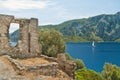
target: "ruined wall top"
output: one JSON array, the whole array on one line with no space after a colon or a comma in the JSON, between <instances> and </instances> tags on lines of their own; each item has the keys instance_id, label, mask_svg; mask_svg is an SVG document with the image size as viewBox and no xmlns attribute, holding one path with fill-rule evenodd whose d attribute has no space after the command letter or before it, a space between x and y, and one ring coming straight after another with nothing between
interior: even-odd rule
<instances>
[{"instance_id":1,"label":"ruined wall top","mask_svg":"<svg viewBox=\"0 0 120 80\"><path fill-rule=\"evenodd\" d=\"M11 19L10 23L18 23L19 24L21 22L30 23L30 20L32 20L36 19L37 21L37 18L29 18L31 19L25 18L17 18L12 15L10 15L0 14L0 22L2 20L6 21L4 20L8 20ZM4 23L3 22L3 24L4 24Z\"/></svg>"},{"instance_id":2,"label":"ruined wall top","mask_svg":"<svg viewBox=\"0 0 120 80\"><path fill-rule=\"evenodd\" d=\"M0 17L13 17L15 16L11 15L0 14Z\"/></svg>"},{"instance_id":3,"label":"ruined wall top","mask_svg":"<svg viewBox=\"0 0 120 80\"><path fill-rule=\"evenodd\" d=\"M36 18L27 19L25 18L17 18L12 15L8 15L0 14L0 45L1 43L0 48L0 55L2 51L2 53L7 53L11 52L9 50L11 49L9 37L9 33L10 23L18 23L19 25L20 39L19 39L16 47L15 46L13 51L15 51L17 47L18 52L17 50L17 52L23 53L24 55L29 56L38 55L36 54L40 53L40 50L38 42L38 19Z\"/></svg>"}]
</instances>

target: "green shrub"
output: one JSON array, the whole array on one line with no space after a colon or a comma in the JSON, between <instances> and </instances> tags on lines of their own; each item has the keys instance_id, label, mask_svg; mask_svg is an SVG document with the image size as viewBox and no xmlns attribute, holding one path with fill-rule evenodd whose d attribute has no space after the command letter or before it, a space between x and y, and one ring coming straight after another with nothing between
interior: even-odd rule
<instances>
[{"instance_id":1,"label":"green shrub","mask_svg":"<svg viewBox=\"0 0 120 80\"><path fill-rule=\"evenodd\" d=\"M39 42L41 46L42 44L42 53L46 55L51 57L55 57L58 53L64 53L65 51L65 47L66 49L65 43L62 37L62 34L59 32L55 30L40 30L39 33Z\"/></svg>"},{"instance_id":2,"label":"green shrub","mask_svg":"<svg viewBox=\"0 0 120 80\"><path fill-rule=\"evenodd\" d=\"M104 80L101 76L101 75L96 72L92 70L88 70L84 68L82 69L80 69L76 71L76 80Z\"/></svg>"},{"instance_id":3,"label":"green shrub","mask_svg":"<svg viewBox=\"0 0 120 80\"><path fill-rule=\"evenodd\" d=\"M67 60L73 60L69 53L65 53L65 56Z\"/></svg>"},{"instance_id":4,"label":"green shrub","mask_svg":"<svg viewBox=\"0 0 120 80\"><path fill-rule=\"evenodd\" d=\"M78 69L86 68L85 67L85 65L83 61L79 59L74 59L75 64L76 62L77 68Z\"/></svg>"},{"instance_id":5,"label":"green shrub","mask_svg":"<svg viewBox=\"0 0 120 80\"><path fill-rule=\"evenodd\" d=\"M106 63L104 66L102 73L102 76L107 80L120 80L120 68L115 65L109 64L111 63Z\"/></svg>"},{"instance_id":6,"label":"green shrub","mask_svg":"<svg viewBox=\"0 0 120 80\"><path fill-rule=\"evenodd\" d=\"M115 42L120 42L120 38L118 39L116 39Z\"/></svg>"}]
</instances>

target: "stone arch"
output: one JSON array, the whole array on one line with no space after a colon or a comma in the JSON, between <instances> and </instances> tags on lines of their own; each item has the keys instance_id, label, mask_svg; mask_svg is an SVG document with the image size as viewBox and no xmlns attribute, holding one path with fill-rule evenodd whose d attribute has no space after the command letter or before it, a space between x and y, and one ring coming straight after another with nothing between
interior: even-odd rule
<instances>
[{"instance_id":1,"label":"stone arch","mask_svg":"<svg viewBox=\"0 0 120 80\"><path fill-rule=\"evenodd\" d=\"M39 53L40 55L41 51L38 43L38 19L34 18L28 19L22 19L14 18L14 16L6 15L0 15L0 45L1 43L0 48L0 54L3 49L6 51L8 50L8 54L11 50L10 51L11 47L9 43L9 37L8 39L9 33L10 23L17 23L19 24L20 34L20 40L19 38L18 43L16 47L11 49L13 50L11 51L13 51L17 52L15 51L16 49L18 53L19 52L23 54L24 54L25 57L35 56ZM16 54L19 55L21 54Z\"/></svg>"}]
</instances>

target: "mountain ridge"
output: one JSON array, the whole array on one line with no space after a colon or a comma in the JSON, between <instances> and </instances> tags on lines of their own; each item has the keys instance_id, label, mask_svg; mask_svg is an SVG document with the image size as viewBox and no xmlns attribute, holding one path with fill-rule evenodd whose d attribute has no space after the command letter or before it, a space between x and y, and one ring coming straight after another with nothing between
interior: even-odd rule
<instances>
[{"instance_id":1,"label":"mountain ridge","mask_svg":"<svg viewBox=\"0 0 120 80\"><path fill-rule=\"evenodd\" d=\"M64 36L76 36L80 37L89 41L114 41L119 38L120 38L120 33L119 35L120 31L119 32L120 28L120 12L115 13L117 14L103 14L87 18L77 19L67 21L57 25L50 25L44 26L40 26L41 29L55 29L63 33Z\"/></svg>"},{"instance_id":2,"label":"mountain ridge","mask_svg":"<svg viewBox=\"0 0 120 80\"><path fill-rule=\"evenodd\" d=\"M115 13L117 14L103 14L87 18L77 19L75 19L67 21L64 22L56 25L43 25L38 27L41 29L54 29L60 31L63 35L65 40L69 42L69 41L72 42L79 42L94 41L114 41L119 40L120 36L120 12ZM11 34L12 40L13 38L14 34L16 38L16 33L17 31L13 33Z\"/></svg>"}]
</instances>

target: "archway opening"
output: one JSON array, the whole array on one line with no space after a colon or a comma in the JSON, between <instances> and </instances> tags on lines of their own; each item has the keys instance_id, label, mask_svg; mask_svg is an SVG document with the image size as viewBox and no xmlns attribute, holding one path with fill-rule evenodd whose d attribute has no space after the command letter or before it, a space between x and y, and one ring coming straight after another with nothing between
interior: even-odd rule
<instances>
[{"instance_id":1,"label":"archway opening","mask_svg":"<svg viewBox=\"0 0 120 80\"><path fill-rule=\"evenodd\" d=\"M9 38L10 42L9 40L11 46L15 47L16 46L19 39L20 34L19 33L19 28L20 28L18 23L11 23L9 29Z\"/></svg>"}]
</instances>

